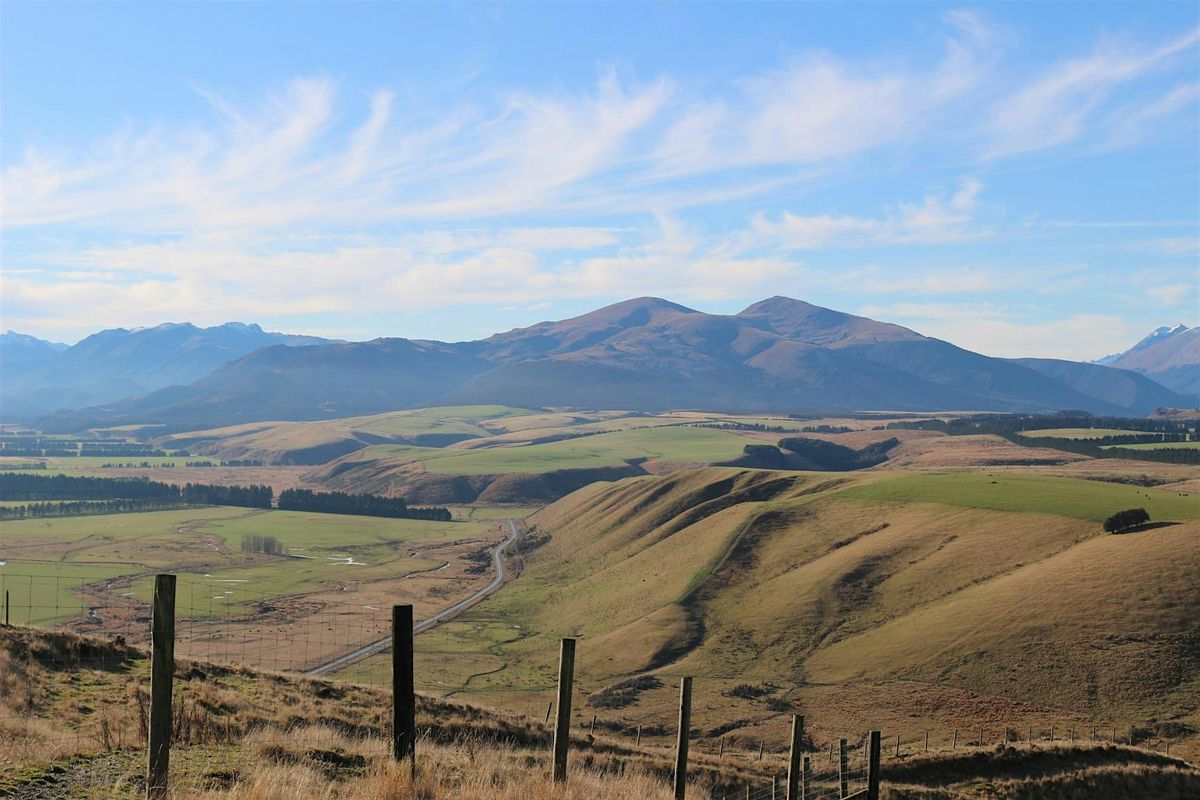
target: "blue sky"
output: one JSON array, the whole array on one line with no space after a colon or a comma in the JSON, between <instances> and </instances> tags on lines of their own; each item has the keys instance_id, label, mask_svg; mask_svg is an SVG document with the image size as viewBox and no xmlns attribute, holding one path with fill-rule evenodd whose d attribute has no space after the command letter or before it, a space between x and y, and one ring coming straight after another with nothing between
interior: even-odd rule
<instances>
[{"instance_id":1,"label":"blue sky","mask_svg":"<svg viewBox=\"0 0 1200 800\"><path fill-rule=\"evenodd\" d=\"M1155 326L1200 318L1200 16L1194 3L748 4L69 3L0 2L0 326L65 342L104 327L255 320L268 328L360 339L387 336L463 340L649 293L722 314L777 293L898 323L988 354L1092 358L1126 347Z\"/></svg>"}]
</instances>

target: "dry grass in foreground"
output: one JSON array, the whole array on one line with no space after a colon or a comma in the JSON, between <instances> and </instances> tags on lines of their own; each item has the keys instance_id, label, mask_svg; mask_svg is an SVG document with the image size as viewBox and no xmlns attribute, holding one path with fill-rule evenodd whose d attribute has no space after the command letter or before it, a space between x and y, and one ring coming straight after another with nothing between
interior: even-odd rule
<instances>
[{"instance_id":1,"label":"dry grass in foreground","mask_svg":"<svg viewBox=\"0 0 1200 800\"><path fill-rule=\"evenodd\" d=\"M555 786L548 779L549 730L528 717L421 697L418 704L419 745L415 771L390 759L388 734L389 696L371 687L180 661L176 677L175 740L171 760L172 799L177 800L567 800L652 800L670 797L671 751L661 747L638 747L619 737L579 736L573 740L569 781ZM144 796L145 742L144 695L148 662L144 653L121 644L20 628L0 628L0 797L34 800L133 800ZM1143 749L1088 743L970 749L884 761L884 797L905 800L1049 799L1122 798L1190 800L1200 796L1200 770L1180 759ZM696 753L690 799L707 800L741 797L747 784L762 790L783 765L770 755L759 763Z\"/></svg>"}]
</instances>

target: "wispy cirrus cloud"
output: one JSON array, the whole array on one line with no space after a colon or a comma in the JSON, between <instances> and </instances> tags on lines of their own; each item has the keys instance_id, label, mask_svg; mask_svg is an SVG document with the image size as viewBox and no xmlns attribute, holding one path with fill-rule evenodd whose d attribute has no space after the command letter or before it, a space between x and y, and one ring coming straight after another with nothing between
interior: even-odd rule
<instances>
[{"instance_id":1,"label":"wispy cirrus cloud","mask_svg":"<svg viewBox=\"0 0 1200 800\"><path fill-rule=\"evenodd\" d=\"M1116 109L1109 102L1113 95L1133 82L1168 66L1187 52L1194 52L1200 41L1200 29L1193 29L1164 43L1151 47L1123 44L1105 37L1089 55L1062 60L1044 70L1044 74L1000 99L992 108L986 126L984 153L991 158L1051 148L1076 141L1086 136L1100 140L1107 146L1134 143L1145 131L1146 123L1195 105L1195 84L1177 87L1162 97L1123 103Z\"/></svg>"},{"instance_id":2,"label":"wispy cirrus cloud","mask_svg":"<svg viewBox=\"0 0 1200 800\"><path fill-rule=\"evenodd\" d=\"M822 287L832 292L931 297L1015 290L1059 291L1079 277L1009 269L872 263L860 250L959 245L1002 236L989 172L1001 158L1084 140L1110 149L1129 146L1159 134L1155 129L1196 110L1197 90L1193 75L1137 91L1145 80L1167 74L1198 46L1195 31L1158 44L1136 46L1104 40L1090 53L1052 64L1037 77L1015 78L1003 59L1015 36L974 11L946 13L929 57L846 56L824 51L784 53L768 68L704 84L602 68L586 87L538 89L489 85L421 107L399 89L357 93L328 76L297 77L252 102L230 99L220 87L192 86L211 108L209 116L170 124L132 124L87 147L6 146L0 183L0 223L4 232L3 311L8 325L75 332L110 324L150 324L167 316L219 323L232 316L261 317L267 297L273 315L316 315L498 303L521 309L552 300L649 293L702 301ZM844 176L900 171L894 164L941 155L938 175L890 183L869 206L844 214L822 193ZM1188 297L1176 277L1145 288L1147 296L1167 303ZM801 261L836 249L853 253L854 263L831 271ZM1163 255L1186 254L1190 239L1162 238ZM1045 230L1116 223L1029 223ZM982 114L980 98L997 98Z\"/></svg>"},{"instance_id":3,"label":"wispy cirrus cloud","mask_svg":"<svg viewBox=\"0 0 1200 800\"><path fill-rule=\"evenodd\" d=\"M918 243L958 241L985 235L987 231L973 226L983 183L969 177L948 197L940 193L928 193L920 203L900 203L878 219L840 215L803 216L786 210L774 221L762 213L751 221L754 233L788 250L801 250L825 247L835 243L855 245Z\"/></svg>"}]
</instances>

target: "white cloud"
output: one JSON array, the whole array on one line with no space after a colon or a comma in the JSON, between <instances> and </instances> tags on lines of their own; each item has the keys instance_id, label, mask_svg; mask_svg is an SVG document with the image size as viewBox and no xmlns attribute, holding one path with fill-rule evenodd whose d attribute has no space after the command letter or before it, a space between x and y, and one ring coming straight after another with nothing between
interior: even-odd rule
<instances>
[{"instance_id":1,"label":"white cloud","mask_svg":"<svg viewBox=\"0 0 1200 800\"><path fill-rule=\"evenodd\" d=\"M1088 56L1063 60L1047 69L1044 75L1011 93L992 108L987 125L989 143L985 147L986 155L993 157L1051 148L1080 139L1097 128L1105 102L1117 89L1165 66L1181 54L1195 49L1200 40L1200 29L1193 29L1170 41L1153 48L1122 47L1106 39ZM1186 88L1181 94L1170 94L1165 98L1132 108L1128 106L1109 120L1109 126L1115 125L1108 143L1114 144L1123 139L1130 144L1132 134L1140 132L1146 121L1177 110L1190 101Z\"/></svg>"},{"instance_id":2,"label":"white cloud","mask_svg":"<svg viewBox=\"0 0 1200 800\"><path fill-rule=\"evenodd\" d=\"M858 313L903 324L924 334L945 340L970 350L992 356L1061 358L1089 361L1108 353L1122 351L1144 333L1135 323L1105 314L1078 314L1034 322L990 304L921 304L899 303L886 306L867 306Z\"/></svg>"},{"instance_id":3,"label":"white cloud","mask_svg":"<svg viewBox=\"0 0 1200 800\"><path fill-rule=\"evenodd\" d=\"M854 245L960 241L985 235L985 231L971 228L983 184L970 177L949 198L937 193L927 194L920 203L902 203L882 218L869 218L835 215L802 216L785 210L776 221L761 214L754 218L751 226L758 239L772 241L787 249L814 249L837 243Z\"/></svg>"}]
</instances>

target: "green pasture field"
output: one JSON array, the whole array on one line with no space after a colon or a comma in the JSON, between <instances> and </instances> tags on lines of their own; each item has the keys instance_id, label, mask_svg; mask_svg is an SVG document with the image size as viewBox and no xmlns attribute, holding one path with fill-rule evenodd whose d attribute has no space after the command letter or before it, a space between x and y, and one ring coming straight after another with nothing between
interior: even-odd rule
<instances>
[{"instance_id":1,"label":"green pasture field","mask_svg":"<svg viewBox=\"0 0 1200 800\"><path fill-rule=\"evenodd\" d=\"M1152 520L1200 518L1200 497L1173 490L1041 475L1016 475L1004 473L959 472L910 474L893 478L889 477L852 487L839 493L842 498L869 503L937 503L946 505L1007 511L1052 514L1101 522L1116 511L1138 507L1146 508Z\"/></svg>"},{"instance_id":2,"label":"green pasture field","mask_svg":"<svg viewBox=\"0 0 1200 800\"><path fill-rule=\"evenodd\" d=\"M1033 438L1097 439L1112 436L1143 435L1149 435L1154 432L1104 428L1058 428L1056 429L1040 429L1020 431L1018 435Z\"/></svg>"},{"instance_id":3,"label":"green pasture field","mask_svg":"<svg viewBox=\"0 0 1200 800\"><path fill-rule=\"evenodd\" d=\"M483 421L523 416L535 413L529 410L499 405L475 405L439 407L392 413L360 421L354 421L351 428L384 435L405 436L427 434L468 434L476 436L487 436L490 432L476 424Z\"/></svg>"},{"instance_id":4,"label":"green pasture field","mask_svg":"<svg viewBox=\"0 0 1200 800\"><path fill-rule=\"evenodd\" d=\"M18 575L46 576L25 589L38 609L29 621L42 624L80 613L80 602L73 590L83 583L172 569L196 584L230 581L230 588L253 589L253 598L312 591L328 580L361 580L392 576L439 567L441 560L410 556L410 547L473 538L496 523L485 520L451 523L225 507L207 508L0 522L0 559L9 562L0 568L0 579L21 580ZM240 550L242 536L249 534L276 536L288 552L299 557L249 563ZM149 577L135 583L135 597L149 599ZM240 602L252 598L248 591L235 592ZM223 553L213 546L218 541L233 552ZM209 598L204 598L200 608L207 608Z\"/></svg>"},{"instance_id":5,"label":"green pasture field","mask_svg":"<svg viewBox=\"0 0 1200 800\"><path fill-rule=\"evenodd\" d=\"M1114 449L1118 448L1123 449L1151 450L1170 449L1200 449L1200 441L1189 441L1185 442L1155 442L1135 444L1115 445L1109 445L1103 446L1103 449Z\"/></svg>"},{"instance_id":6,"label":"green pasture field","mask_svg":"<svg viewBox=\"0 0 1200 800\"><path fill-rule=\"evenodd\" d=\"M382 445L370 447L356 455L356 459L388 458L423 462L427 471L455 475L481 475L517 472L540 473L564 469L617 467L632 459L658 459L674 463L707 463L733 460L741 455L746 439L728 431L705 428L669 426L626 430L541 444L461 450Z\"/></svg>"},{"instance_id":7,"label":"green pasture field","mask_svg":"<svg viewBox=\"0 0 1200 800\"><path fill-rule=\"evenodd\" d=\"M540 510L540 506L503 506L487 507L465 506L447 506L453 514L455 519L478 521L489 520L523 519Z\"/></svg>"}]
</instances>

